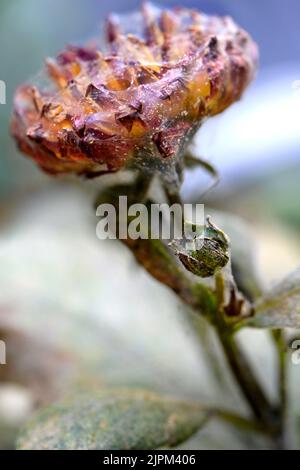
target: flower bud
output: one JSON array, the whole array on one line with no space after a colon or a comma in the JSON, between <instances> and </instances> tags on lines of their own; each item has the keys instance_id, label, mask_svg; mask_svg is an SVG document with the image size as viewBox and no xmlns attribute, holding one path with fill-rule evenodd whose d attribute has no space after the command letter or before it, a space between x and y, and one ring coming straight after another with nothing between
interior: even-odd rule
<instances>
[{"instance_id":1,"label":"flower bud","mask_svg":"<svg viewBox=\"0 0 300 470\"><path fill-rule=\"evenodd\" d=\"M225 233L212 224L208 217L207 224L203 227L193 227L193 232L197 232L199 235L193 239L174 240L171 244L176 254L181 262L187 270L197 276L204 278L213 276L216 271L226 266L229 260L229 242Z\"/></svg>"}]
</instances>

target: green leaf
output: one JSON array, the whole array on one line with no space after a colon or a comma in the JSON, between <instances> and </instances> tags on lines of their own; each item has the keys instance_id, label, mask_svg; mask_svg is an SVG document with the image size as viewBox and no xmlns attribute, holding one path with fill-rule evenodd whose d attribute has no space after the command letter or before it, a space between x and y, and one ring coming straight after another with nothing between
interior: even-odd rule
<instances>
[{"instance_id":1,"label":"green leaf","mask_svg":"<svg viewBox=\"0 0 300 470\"><path fill-rule=\"evenodd\" d=\"M186 440L204 425L209 414L198 405L161 396L151 392L141 390L107 389L103 391L81 392L72 397L56 403L47 408L40 411L25 427L18 442L18 449L42 449L59 450L63 449L96 450L107 450L154 449L164 446L173 447Z\"/></svg>"},{"instance_id":2,"label":"green leaf","mask_svg":"<svg viewBox=\"0 0 300 470\"><path fill-rule=\"evenodd\" d=\"M300 328L300 269L298 269L278 284L258 300L255 305L255 315L246 322L250 326L265 328Z\"/></svg>"}]
</instances>

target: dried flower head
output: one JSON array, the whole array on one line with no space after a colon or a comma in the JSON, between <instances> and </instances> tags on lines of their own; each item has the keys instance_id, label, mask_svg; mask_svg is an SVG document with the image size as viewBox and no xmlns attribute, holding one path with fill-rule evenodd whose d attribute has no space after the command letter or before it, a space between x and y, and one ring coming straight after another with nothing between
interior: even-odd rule
<instances>
[{"instance_id":1,"label":"dried flower head","mask_svg":"<svg viewBox=\"0 0 300 470\"><path fill-rule=\"evenodd\" d=\"M21 150L32 157L46 172L53 174L69 172L91 176L116 171L124 167L135 166L150 171L157 169L175 168L186 146L205 118L219 113L239 98L254 75L257 61L257 48L247 33L239 28L229 17L208 16L193 10L178 8L171 10L161 10L149 4L144 4L140 13L122 18L111 16L106 22L106 38L102 46L68 47L54 59L47 60L47 72L51 86L41 87L28 84L19 88L15 97L12 130Z\"/></svg>"}]
</instances>

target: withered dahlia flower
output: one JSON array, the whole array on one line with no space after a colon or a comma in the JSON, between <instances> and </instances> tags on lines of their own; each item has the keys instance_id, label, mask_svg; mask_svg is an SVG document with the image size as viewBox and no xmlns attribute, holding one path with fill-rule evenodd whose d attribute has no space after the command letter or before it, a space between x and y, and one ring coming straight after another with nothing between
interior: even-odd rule
<instances>
[{"instance_id":1,"label":"withered dahlia flower","mask_svg":"<svg viewBox=\"0 0 300 470\"><path fill-rule=\"evenodd\" d=\"M179 164L184 151L192 136L206 118L220 113L232 103L239 99L255 73L258 53L256 46L247 33L238 27L231 18L211 16L192 10L181 8L162 10L149 4L144 4L140 13L123 17L111 16L106 23L105 39L85 47L69 46L54 59L47 59L48 84L43 87L27 84L20 87L15 96L12 129L21 151L29 155L48 173L55 174L68 172L90 176L116 171L125 167L137 167L146 171L164 168L174 169Z\"/></svg>"}]
</instances>

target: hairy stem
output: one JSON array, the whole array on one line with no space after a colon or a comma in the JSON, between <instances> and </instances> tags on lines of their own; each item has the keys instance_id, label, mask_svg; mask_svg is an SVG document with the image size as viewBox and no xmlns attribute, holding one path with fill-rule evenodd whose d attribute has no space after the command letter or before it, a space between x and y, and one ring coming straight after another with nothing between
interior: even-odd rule
<instances>
[{"instance_id":1,"label":"hairy stem","mask_svg":"<svg viewBox=\"0 0 300 470\"><path fill-rule=\"evenodd\" d=\"M278 388L279 404L280 426L280 434L278 438L278 445L281 449L285 447L286 431L286 425L288 406L287 379L287 366L285 348L286 347L284 334L283 330L273 330L272 335L277 352L278 362Z\"/></svg>"},{"instance_id":2,"label":"hairy stem","mask_svg":"<svg viewBox=\"0 0 300 470\"><path fill-rule=\"evenodd\" d=\"M225 283L222 272L218 271L215 276L216 280L216 294L218 302L218 311L215 323L216 330L225 355L230 368L257 422L273 439L277 448L282 446L280 443L282 439L282 416L279 416L278 410L271 402L265 393L245 355L234 336L234 331L231 326L226 323L224 311ZM285 381L282 375L285 374L283 363L280 368L282 370L280 374L281 394L285 397L285 388L283 384ZM280 355L280 363L282 363L282 359Z\"/></svg>"},{"instance_id":3,"label":"hairy stem","mask_svg":"<svg viewBox=\"0 0 300 470\"><path fill-rule=\"evenodd\" d=\"M235 338L235 323L227 321L229 309L231 320L240 319L245 300L238 293L234 282L230 282L231 290L230 303L226 305L228 285L221 270L217 271L215 275L215 290L204 283L199 283L188 277L171 252L160 240L143 239L139 240L133 240L129 239L123 241L133 253L140 264L156 279L173 290L186 304L191 306L194 311L206 316L215 328L228 363L233 375L253 414L253 420L249 420L225 411L216 410L216 416L230 422L236 426L263 432L271 437L276 448L284 448L285 423L287 403L286 382L286 368L284 350L284 339L282 333L274 333L277 347L279 366L279 376L280 406L274 406L266 394L250 364L247 357ZM151 179L138 175L132 193L135 202L143 202L149 204L149 191ZM179 193L172 194L164 184L165 191L169 205L176 203L182 204Z\"/></svg>"},{"instance_id":4,"label":"hairy stem","mask_svg":"<svg viewBox=\"0 0 300 470\"><path fill-rule=\"evenodd\" d=\"M152 183L152 178L151 176L143 175L139 173L136 178L134 185L134 189L133 193L135 198L137 202L141 203L145 203L147 201L147 197Z\"/></svg>"},{"instance_id":5,"label":"hairy stem","mask_svg":"<svg viewBox=\"0 0 300 470\"><path fill-rule=\"evenodd\" d=\"M249 364L247 359L231 333L227 331L224 325L218 325L217 330L219 338L229 365L234 376L254 415L260 422L267 423L269 424L270 419L273 415L273 407L256 378L254 373Z\"/></svg>"},{"instance_id":6,"label":"hairy stem","mask_svg":"<svg viewBox=\"0 0 300 470\"><path fill-rule=\"evenodd\" d=\"M243 430L248 431L264 433L266 432L263 426L259 422L252 420L246 418L237 414L221 409L213 410L213 415L219 419L228 423Z\"/></svg>"}]
</instances>

